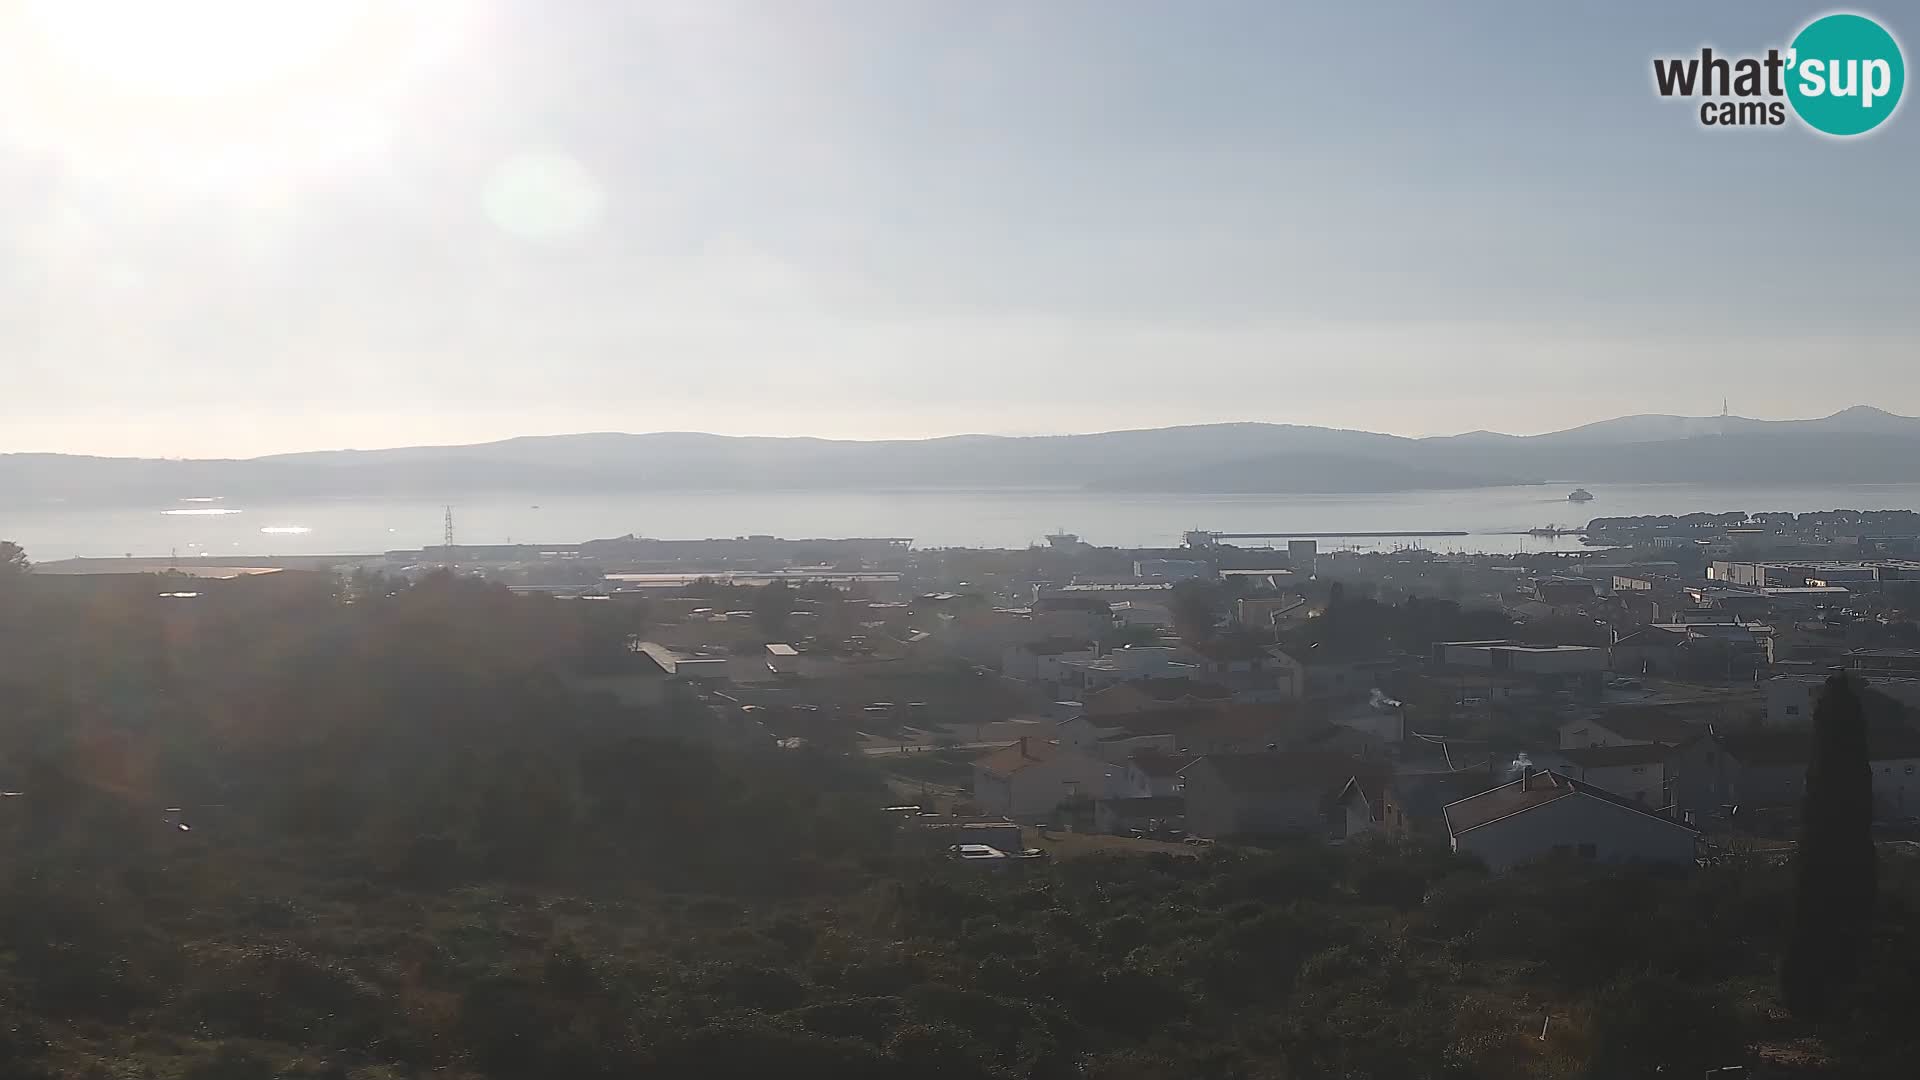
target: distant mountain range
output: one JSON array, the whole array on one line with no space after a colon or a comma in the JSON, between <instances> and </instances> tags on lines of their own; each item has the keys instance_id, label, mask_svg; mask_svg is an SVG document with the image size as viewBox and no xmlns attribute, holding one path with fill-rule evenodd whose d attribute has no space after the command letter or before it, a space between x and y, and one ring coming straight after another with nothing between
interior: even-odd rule
<instances>
[{"instance_id":1,"label":"distant mountain range","mask_svg":"<svg viewBox=\"0 0 1920 1080\"><path fill-rule=\"evenodd\" d=\"M0 504L107 504L204 495L234 498L401 495L437 498L484 492L566 493L678 490L760 491L937 488L1085 487L1108 491L1222 493L1359 492L1478 487L1520 483L1583 484L1678 481L1727 484L1896 482L1920 480L1920 420L1858 405L1819 419L1771 421L1736 417L1629 416L1530 437L1486 432L1418 439L1351 430L1257 423L1234 423L1042 437L959 436L921 440L855 441L675 433L532 436L474 445L296 453L241 460L153 460L46 454L0 454Z\"/></svg>"}]
</instances>

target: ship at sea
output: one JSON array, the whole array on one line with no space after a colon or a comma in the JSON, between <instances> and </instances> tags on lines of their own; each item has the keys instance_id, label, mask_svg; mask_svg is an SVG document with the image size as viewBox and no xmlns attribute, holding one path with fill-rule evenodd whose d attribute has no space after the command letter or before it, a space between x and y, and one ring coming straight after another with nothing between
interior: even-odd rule
<instances>
[{"instance_id":1,"label":"ship at sea","mask_svg":"<svg viewBox=\"0 0 1920 1080\"><path fill-rule=\"evenodd\" d=\"M1581 503L1592 501L1594 498L1593 494L1583 488L1577 488L1568 495L1568 501L1572 502Z\"/></svg>"}]
</instances>

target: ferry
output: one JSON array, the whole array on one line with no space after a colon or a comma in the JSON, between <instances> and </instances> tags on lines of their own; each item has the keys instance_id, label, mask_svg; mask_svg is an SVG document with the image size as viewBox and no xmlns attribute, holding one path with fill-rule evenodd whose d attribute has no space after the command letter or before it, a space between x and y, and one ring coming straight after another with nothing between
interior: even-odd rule
<instances>
[{"instance_id":1,"label":"ferry","mask_svg":"<svg viewBox=\"0 0 1920 1080\"><path fill-rule=\"evenodd\" d=\"M1592 501L1594 497L1590 492L1583 488L1577 488L1569 494L1567 501L1581 503Z\"/></svg>"}]
</instances>

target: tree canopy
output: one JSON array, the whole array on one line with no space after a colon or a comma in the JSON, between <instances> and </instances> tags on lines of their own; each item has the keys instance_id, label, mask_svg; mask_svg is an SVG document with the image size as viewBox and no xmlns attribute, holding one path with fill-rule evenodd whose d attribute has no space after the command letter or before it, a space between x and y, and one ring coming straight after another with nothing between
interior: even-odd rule
<instances>
[{"instance_id":1,"label":"tree canopy","mask_svg":"<svg viewBox=\"0 0 1920 1080\"><path fill-rule=\"evenodd\" d=\"M1870 939L1876 892L1876 855L1872 840L1872 777L1868 752L1866 710L1851 677L1835 674L1826 681L1814 710L1814 749L1807 769L1801 839L1796 858L1797 881L1792 942L1782 968L1782 996L1794 1011L1817 1015L1832 1011L1838 995L1857 979L1862 953Z\"/></svg>"}]
</instances>

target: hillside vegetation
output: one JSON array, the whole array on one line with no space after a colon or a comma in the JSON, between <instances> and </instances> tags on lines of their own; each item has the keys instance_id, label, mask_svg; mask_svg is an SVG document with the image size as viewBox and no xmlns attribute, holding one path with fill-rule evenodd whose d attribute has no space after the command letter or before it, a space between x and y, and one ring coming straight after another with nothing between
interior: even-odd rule
<instances>
[{"instance_id":1,"label":"hillside vegetation","mask_svg":"<svg viewBox=\"0 0 1920 1080\"><path fill-rule=\"evenodd\" d=\"M1911 1075L1920 881L1909 862L1886 860L1873 953L1857 987L1819 1028L1785 1017L1773 991L1793 893L1787 869L1723 867L1685 878L1554 864L1498 880L1440 850L1368 845L1223 850L1198 858L1096 855L991 874L899 851L881 813L885 789L863 762L802 752L736 751L631 736L631 716L567 693L560 675L620 639L593 611L440 576L413 587L320 587L253 605L239 591L206 604L133 593L63 599L0 577L0 768L8 795L0 812L0 1076L183 1077L887 1077L918 1078L1615 1077L1688 1075L1776 1050L1844 1076Z\"/></svg>"}]
</instances>

